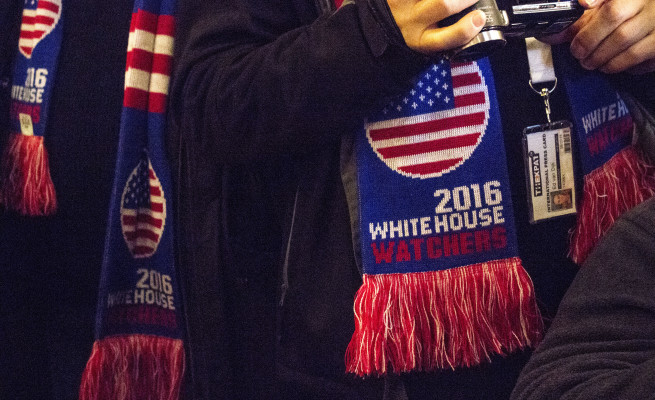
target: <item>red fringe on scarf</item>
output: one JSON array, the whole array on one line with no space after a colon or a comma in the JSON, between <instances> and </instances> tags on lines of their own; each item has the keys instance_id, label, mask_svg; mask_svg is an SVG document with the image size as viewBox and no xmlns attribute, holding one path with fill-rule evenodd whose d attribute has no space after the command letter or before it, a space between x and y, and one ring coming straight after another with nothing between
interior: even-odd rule
<instances>
[{"instance_id":1,"label":"red fringe on scarf","mask_svg":"<svg viewBox=\"0 0 655 400\"><path fill-rule=\"evenodd\" d=\"M655 166L648 162L640 151L632 146L628 146L613 156L609 161L586 176L585 175L582 202L579 208L576 226L571 234L570 256L574 262L581 265L600 239L622 214L655 194Z\"/></svg>"},{"instance_id":2,"label":"red fringe on scarf","mask_svg":"<svg viewBox=\"0 0 655 400\"><path fill-rule=\"evenodd\" d=\"M532 282L522 266L519 258L510 258L441 271L400 274L364 275L364 282L357 294L355 304L355 332L347 350L346 359L347 370L360 376L385 374L389 372L429 371L441 369L473 366L489 360L492 354L502 355L527 347L535 346L542 338L543 324L535 299Z\"/></svg>"},{"instance_id":3,"label":"red fringe on scarf","mask_svg":"<svg viewBox=\"0 0 655 400\"><path fill-rule=\"evenodd\" d=\"M19 134L12 134L9 138L2 160L2 165L0 171L0 203L4 204L7 208L28 216L52 215L56 210L57 206L55 190L49 171L48 155L44 145L43 137Z\"/></svg>"},{"instance_id":4,"label":"red fringe on scarf","mask_svg":"<svg viewBox=\"0 0 655 400\"><path fill-rule=\"evenodd\" d=\"M92 353L82 377L82 381L80 389L80 400L178 400L185 367L185 354L182 340L146 335L132 335L110 337L94 342Z\"/></svg>"}]
</instances>

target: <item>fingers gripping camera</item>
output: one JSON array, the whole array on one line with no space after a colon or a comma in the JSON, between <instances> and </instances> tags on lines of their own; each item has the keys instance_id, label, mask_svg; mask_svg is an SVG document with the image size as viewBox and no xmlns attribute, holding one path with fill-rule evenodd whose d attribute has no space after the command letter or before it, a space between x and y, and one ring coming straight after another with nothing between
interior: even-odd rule
<instances>
[{"instance_id":1,"label":"fingers gripping camera","mask_svg":"<svg viewBox=\"0 0 655 400\"><path fill-rule=\"evenodd\" d=\"M569 1L533 2L513 0L516 4L509 4L512 0L479 0L476 4L440 22L439 26L449 26L471 11L478 9L484 12L486 16L486 22L480 33L466 45L454 50L450 57L455 60L462 61L478 59L505 45L507 37L538 37L561 32L578 19L584 13L584 8L578 4L577 0Z\"/></svg>"}]
</instances>

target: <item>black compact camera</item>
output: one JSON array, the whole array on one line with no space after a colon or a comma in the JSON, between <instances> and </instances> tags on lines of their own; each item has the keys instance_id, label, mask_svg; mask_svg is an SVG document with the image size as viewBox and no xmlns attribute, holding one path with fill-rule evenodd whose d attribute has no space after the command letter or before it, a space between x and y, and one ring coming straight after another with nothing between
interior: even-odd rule
<instances>
[{"instance_id":1,"label":"black compact camera","mask_svg":"<svg viewBox=\"0 0 655 400\"><path fill-rule=\"evenodd\" d=\"M472 60L486 56L494 50L505 45L507 37L538 37L557 33L562 31L578 19L584 13L584 8L575 0L543 2L533 2L522 0L479 0L476 4L460 12L445 19L438 24L442 27L450 25L454 23L466 14L476 9L482 10L486 15L486 22L482 30L474 39L464 46L453 51L449 58L460 61Z\"/></svg>"}]
</instances>

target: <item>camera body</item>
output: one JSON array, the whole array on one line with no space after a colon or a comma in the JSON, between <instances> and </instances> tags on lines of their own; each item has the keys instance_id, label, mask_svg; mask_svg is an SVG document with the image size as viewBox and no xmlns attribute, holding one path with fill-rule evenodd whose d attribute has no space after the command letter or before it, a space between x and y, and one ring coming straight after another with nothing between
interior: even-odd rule
<instances>
[{"instance_id":1,"label":"camera body","mask_svg":"<svg viewBox=\"0 0 655 400\"><path fill-rule=\"evenodd\" d=\"M584 8L575 0L540 2L521 0L479 0L476 4L456 14L445 19L438 24L442 27L453 24L464 15L476 9L482 10L486 15L486 22L480 33L468 44L454 51L450 58L460 61L472 60L486 56L494 50L505 45L507 37L538 37L561 32L578 19L584 13Z\"/></svg>"}]
</instances>

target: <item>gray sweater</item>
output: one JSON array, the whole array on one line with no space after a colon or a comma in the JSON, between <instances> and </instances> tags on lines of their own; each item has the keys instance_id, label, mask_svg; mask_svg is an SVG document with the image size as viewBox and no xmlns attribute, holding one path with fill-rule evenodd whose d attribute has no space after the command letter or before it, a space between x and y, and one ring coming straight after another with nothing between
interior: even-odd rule
<instances>
[{"instance_id":1,"label":"gray sweater","mask_svg":"<svg viewBox=\"0 0 655 400\"><path fill-rule=\"evenodd\" d=\"M651 198L623 215L588 258L567 292L549 331L523 371L512 395L512 400L563 399L655 399L655 198ZM646 127L647 134L642 139L653 138L652 118L644 113L635 113L636 121Z\"/></svg>"}]
</instances>

